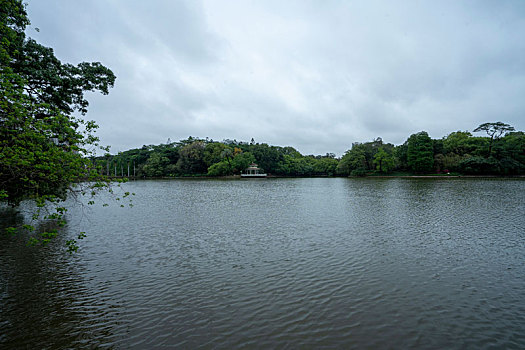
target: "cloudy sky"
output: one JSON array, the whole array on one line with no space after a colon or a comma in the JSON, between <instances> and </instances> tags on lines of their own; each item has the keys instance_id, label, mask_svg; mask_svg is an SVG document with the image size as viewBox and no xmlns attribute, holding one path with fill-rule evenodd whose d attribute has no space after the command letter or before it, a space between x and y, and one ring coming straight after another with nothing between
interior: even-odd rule
<instances>
[{"instance_id":1,"label":"cloudy sky","mask_svg":"<svg viewBox=\"0 0 525 350\"><path fill-rule=\"evenodd\" d=\"M227 138L294 147L304 154L344 153L355 141L366 142L380 136L387 142L402 144L410 134L424 130L436 139L456 130L472 130L482 122L503 121L525 131L525 1L323 1L266 1L77 0L27 0L29 16L32 22L26 33L45 45L52 47L63 62L99 61L113 70L118 80L109 95L91 94L88 118L99 122L99 137L116 152L149 144L165 143L169 137L173 142L190 136L220 140Z\"/></svg>"}]
</instances>

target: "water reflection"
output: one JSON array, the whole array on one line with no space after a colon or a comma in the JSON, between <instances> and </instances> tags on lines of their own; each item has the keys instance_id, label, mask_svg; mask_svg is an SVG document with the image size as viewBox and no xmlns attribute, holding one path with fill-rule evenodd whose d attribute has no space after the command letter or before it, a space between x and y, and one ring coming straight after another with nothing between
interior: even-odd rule
<instances>
[{"instance_id":1,"label":"water reflection","mask_svg":"<svg viewBox=\"0 0 525 350\"><path fill-rule=\"evenodd\" d=\"M101 326L100 321L96 321L96 327L92 329L85 326L93 322L93 314L87 310L101 304L88 299L92 292L82 287L82 273L65 250L65 236L67 236L67 227L60 230L58 238L43 249L36 247L26 247L28 236L21 231L16 237L1 236L0 253L0 279L1 283L0 306L0 344L5 348L15 349L24 348L53 348L72 347L77 348L92 347L94 339L98 345L100 339L110 339L112 335L111 328ZM3 233L6 227L19 226L26 222L26 216L20 211L3 208L0 212L0 229ZM56 227L51 223L40 223L35 232L42 232ZM107 312L102 308L96 317L103 317Z\"/></svg>"}]
</instances>

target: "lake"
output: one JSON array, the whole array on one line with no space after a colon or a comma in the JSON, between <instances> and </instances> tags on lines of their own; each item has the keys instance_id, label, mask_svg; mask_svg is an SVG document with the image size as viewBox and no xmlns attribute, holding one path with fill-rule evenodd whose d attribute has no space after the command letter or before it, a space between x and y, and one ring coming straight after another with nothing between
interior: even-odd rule
<instances>
[{"instance_id":1,"label":"lake","mask_svg":"<svg viewBox=\"0 0 525 350\"><path fill-rule=\"evenodd\" d=\"M166 180L136 181L123 184L124 190L134 192L133 207L119 208L120 201L109 201L110 207L101 206L107 195L93 206L70 205L68 224L61 237L44 249L26 248L21 238L0 236L0 348L113 348L117 349L150 348L268 348L321 348L466 349L525 348L525 179L413 179L335 178L239 180ZM64 241L81 231L88 232L78 253L71 255L64 251ZM3 209L1 218L3 226L21 221L24 215Z\"/></svg>"}]
</instances>

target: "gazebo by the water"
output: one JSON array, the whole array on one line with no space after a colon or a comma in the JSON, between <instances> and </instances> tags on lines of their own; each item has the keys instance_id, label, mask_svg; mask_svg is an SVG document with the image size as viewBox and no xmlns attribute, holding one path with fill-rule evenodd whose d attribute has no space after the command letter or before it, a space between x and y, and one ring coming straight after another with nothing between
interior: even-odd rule
<instances>
[{"instance_id":1,"label":"gazebo by the water","mask_svg":"<svg viewBox=\"0 0 525 350\"><path fill-rule=\"evenodd\" d=\"M264 173L263 173L256 163L252 163L249 167L245 169L244 173L241 174L241 177L265 177L268 175Z\"/></svg>"}]
</instances>

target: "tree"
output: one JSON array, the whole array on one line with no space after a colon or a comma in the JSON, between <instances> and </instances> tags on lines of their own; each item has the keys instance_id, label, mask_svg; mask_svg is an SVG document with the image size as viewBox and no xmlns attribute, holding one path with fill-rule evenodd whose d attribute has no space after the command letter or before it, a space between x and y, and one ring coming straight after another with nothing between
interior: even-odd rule
<instances>
[{"instance_id":1,"label":"tree","mask_svg":"<svg viewBox=\"0 0 525 350\"><path fill-rule=\"evenodd\" d=\"M227 147L227 146L221 143L217 142L211 142L205 145L205 147L203 159L207 166L209 167L214 164L219 162L224 158L223 156L223 152Z\"/></svg>"},{"instance_id":2,"label":"tree","mask_svg":"<svg viewBox=\"0 0 525 350\"><path fill-rule=\"evenodd\" d=\"M460 161L459 167L462 173L466 174L477 175L496 174L500 173L500 169L497 160L493 158L475 157L471 157Z\"/></svg>"},{"instance_id":3,"label":"tree","mask_svg":"<svg viewBox=\"0 0 525 350\"><path fill-rule=\"evenodd\" d=\"M433 151L433 145L432 140L425 131L421 131L421 132L411 135L406 142L407 144L407 163L410 170L416 173L427 173L432 171L434 162Z\"/></svg>"},{"instance_id":4,"label":"tree","mask_svg":"<svg viewBox=\"0 0 525 350\"><path fill-rule=\"evenodd\" d=\"M151 177L158 177L166 175L167 166L169 165L169 159L156 152L153 152L148 159L143 167L143 171L146 176Z\"/></svg>"},{"instance_id":5,"label":"tree","mask_svg":"<svg viewBox=\"0 0 525 350\"><path fill-rule=\"evenodd\" d=\"M283 175L298 176L310 176L314 171L314 167L315 159L309 156L305 157L301 155L296 156L285 154L282 161L279 164L278 172Z\"/></svg>"},{"instance_id":6,"label":"tree","mask_svg":"<svg viewBox=\"0 0 525 350\"><path fill-rule=\"evenodd\" d=\"M75 109L86 115L89 103L84 96L85 91L99 91L104 94L108 94L109 88L114 86L115 77L112 71L98 62L82 62L76 66L69 64L63 64L55 57L53 49L41 45L30 39L25 41L21 48L21 52L12 64L13 71L25 80L24 89L34 103L46 103L60 111L70 115Z\"/></svg>"},{"instance_id":7,"label":"tree","mask_svg":"<svg viewBox=\"0 0 525 350\"><path fill-rule=\"evenodd\" d=\"M278 171L278 166L279 162L283 160L284 155L280 152L279 147L271 146L265 143L260 144L250 145L245 151L252 153L257 160L259 166L263 169L268 173L274 173Z\"/></svg>"},{"instance_id":8,"label":"tree","mask_svg":"<svg viewBox=\"0 0 525 350\"><path fill-rule=\"evenodd\" d=\"M229 164L225 161L221 161L212 165L208 168L208 176L225 176L231 174L231 168Z\"/></svg>"},{"instance_id":9,"label":"tree","mask_svg":"<svg viewBox=\"0 0 525 350\"><path fill-rule=\"evenodd\" d=\"M59 205L70 193L88 193L94 195L98 189L105 187L108 183L88 157L93 154L93 147L99 145L94 133L98 126L93 122L74 117L72 113L75 109L85 115L88 104L84 97L85 91L99 91L106 95L116 79L111 70L98 63L82 63L77 66L62 63L54 56L53 51L25 37L24 31L29 22L24 6L20 0L2 0L0 8L0 74L0 199L16 207L25 199L34 200L39 208L33 217L38 218L39 210L49 203L55 204L56 212L44 216L49 219L56 219L62 225L65 209ZM56 230L32 237L32 242L45 244L57 234ZM76 241L67 241L70 250L77 250ZM27 229L35 229L30 224Z\"/></svg>"},{"instance_id":10,"label":"tree","mask_svg":"<svg viewBox=\"0 0 525 350\"><path fill-rule=\"evenodd\" d=\"M384 144L381 138L379 137L374 140L366 143L354 142L351 149L344 154L337 168L337 173L345 175L352 174L352 172L360 176L364 175L369 171L373 171L375 168L374 157L378 151L381 148L388 153L393 151L394 146L391 144Z\"/></svg>"},{"instance_id":11,"label":"tree","mask_svg":"<svg viewBox=\"0 0 525 350\"><path fill-rule=\"evenodd\" d=\"M394 167L394 160L392 155L386 152L383 148L379 148L378 152L375 154L374 159L374 164L376 165L376 169L380 171L380 172L387 173L391 171Z\"/></svg>"},{"instance_id":12,"label":"tree","mask_svg":"<svg viewBox=\"0 0 525 350\"><path fill-rule=\"evenodd\" d=\"M472 131L476 132L485 131L490 138L489 148L488 153L489 158L492 154L492 148L494 140L500 138L504 134L511 131L516 130L511 126L502 122L494 122L492 123L486 123L482 124Z\"/></svg>"},{"instance_id":13,"label":"tree","mask_svg":"<svg viewBox=\"0 0 525 350\"><path fill-rule=\"evenodd\" d=\"M451 132L443 141L444 151L446 153L454 153L458 155L462 155L466 154L471 153L472 149L472 145L470 141L472 138L472 134L467 131L464 132L462 131Z\"/></svg>"},{"instance_id":14,"label":"tree","mask_svg":"<svg viewBox=\"0 0 525 350\"><path fill-rule=\"evenodd\" d=\"M366 173L367 169L367 162L365 149L358 143L353 143L351 150L347 151L340 161L337 167L337 172L342 175L350 175L353 171L357 171L361 173Z\"/></svg>"},{"instance_id":15,"label":"tree","mask_svg":"<svg viewBox=\"0 0 525 350\"><path fill-rule=\"evenodd\" d=\"M521 131L508 133L505 137L500 139L501 145L498 145L498 147L495 147L495 153L502 158L512 158L520 163L525 167L525 133Z\"/></svg>"},{"instance_id":16,"label":"tree","mask_svg":"<svg viewBox=\"0 0 525 350\"><path fill-rule=\"evenodd\" d=\"M26 26L30 23L24 6L21 1L1 0L0 5L0 63L2 67L7 67L18 53L19 48L22 46L25 37L24 32Z\"/></svg>"},{"instance_id":17,"label":"tree","mask_svg":"<svg viewBox=\"0 0 525 350\"><path fill-rule=\"evenodd\" d=\"M231 160L234 155L234 151L230 148L231 147L225 146L220 155L222 156L220 157L226 159L227 162L231 172L232 169Z\"/></svg>"},{"instance_id":18,"label":"tree","mask_svg":"<svg viewBox=\"0 0 525 350\"><path fill-rule=\"evenodd\" d=\"M194 141L194 142L183 147L181 149L179 152L179 159L176 165L178 171L182 174L207 174L207 167L204 161L204 155L205 145L203 141Z\"/></svg>"},{"instance_id":19,"label":"tree","mask_svg":"<svg viewBox=\"0 0 525 350\"><path fill-rule=\"evenodd\" d=\"M395 168L398 169L403 170L407 170L408 168L407 151L408 147L406 141L405 143L397 146L393 149L393 153L395 161Z\"/></svg>"},{"instance_id":20,"label":"tree","mask_svg":"<svg viewBox=\"0 0 525 350\"><path fill-rule=\"evenodd\" d=\"M333 154L327 154L327 156L322 157L319 159L312 158L314 161L313 168L313 172L317 175L327 175L332 176L336 173L336 169L339 162L338 161Z\"/></svg>"},{"instance_id":21,"label":"tree","mask_svg":"<svg viewBox=\"0 0 525 350\"><path fill-rule=\"evenodd\" d=\"M239 153L232 159L231 164L231 166L234 172L238 174L245 170L250 164L255 162L256 160L254 156L249 152L241 152L243 153Z\"/></svg>"}]
</instances>

